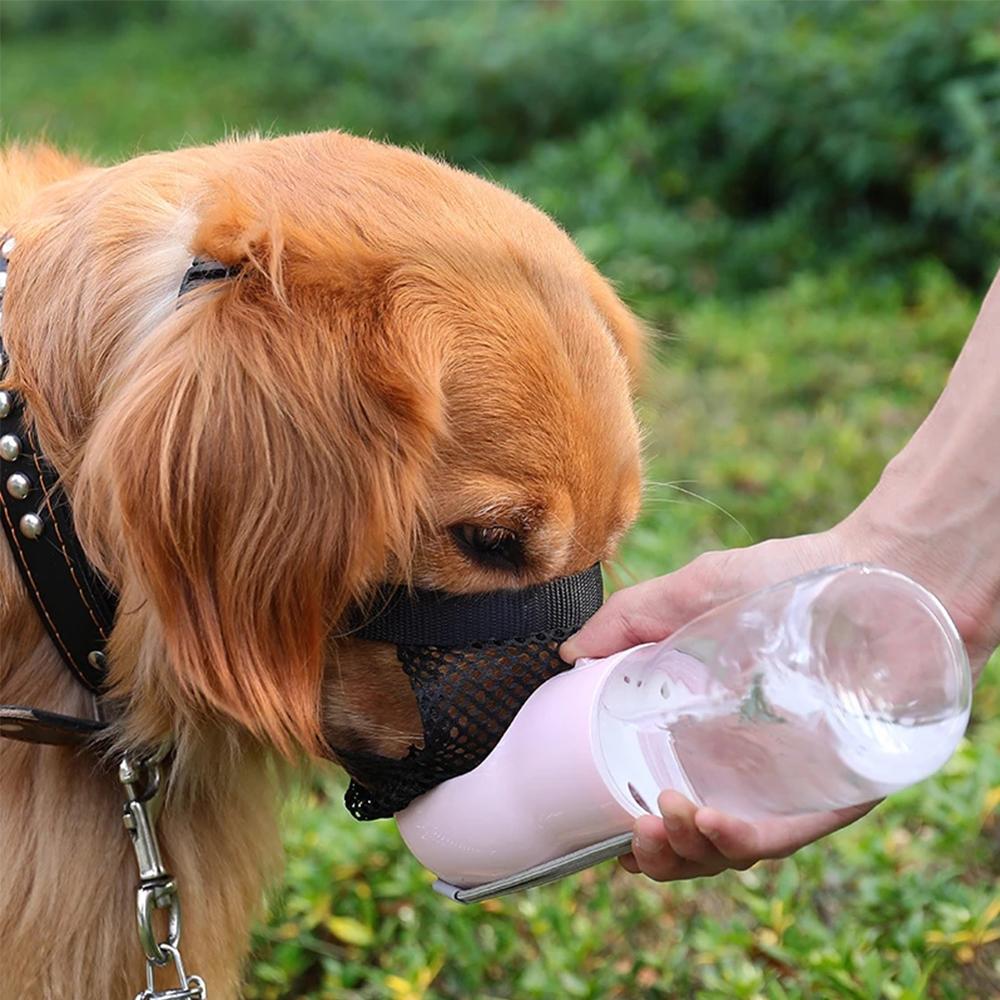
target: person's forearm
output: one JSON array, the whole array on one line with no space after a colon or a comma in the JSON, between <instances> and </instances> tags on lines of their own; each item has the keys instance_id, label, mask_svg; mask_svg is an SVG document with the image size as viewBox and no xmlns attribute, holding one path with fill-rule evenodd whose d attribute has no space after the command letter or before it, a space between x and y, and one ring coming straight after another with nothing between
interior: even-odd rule
<instances>
[{"instance_id":1,"label":"person's forearm","mask_svg":"<svg viewBox=\"0 0 1000 1000\"><path fill-rule=\"evenodd\" d=\"M975 659L980 665L1000 641L1000 276L989 291L976 322L937 404L902 452L887 467L877 487L856 512L835 530L850 546L873 550L865 556L902 570L927 585L948 607Z\"/></svg>"}]
</instances>

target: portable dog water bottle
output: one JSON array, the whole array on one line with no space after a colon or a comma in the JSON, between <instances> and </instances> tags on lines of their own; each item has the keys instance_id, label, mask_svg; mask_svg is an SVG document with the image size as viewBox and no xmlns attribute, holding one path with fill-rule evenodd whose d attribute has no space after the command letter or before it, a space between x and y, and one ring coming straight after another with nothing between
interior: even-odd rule
<instances>
[{"instance_id":1,"label":"portable dog water bottle","mask_svg":"<svg viewBox=\"0 0 1000 1000\"><path fill-rule=\"evenodd\" d=\"M575 668L550 679L531 695L490 756L473 771L444 782L395 816L403 838L417 859L440 877L439 890L461 901L472 901L551 880L628 850L634 817L656 810L658 792L672 787L692 800L750 820L828 810L880 798L925 778L943 766L965 732L971 705L971 673L964 647L946 610L926 589L899 573L860 564L817 570L711 610L660 643L639 646L600 660L581 660Z\"/></svg>"}]
</instances>

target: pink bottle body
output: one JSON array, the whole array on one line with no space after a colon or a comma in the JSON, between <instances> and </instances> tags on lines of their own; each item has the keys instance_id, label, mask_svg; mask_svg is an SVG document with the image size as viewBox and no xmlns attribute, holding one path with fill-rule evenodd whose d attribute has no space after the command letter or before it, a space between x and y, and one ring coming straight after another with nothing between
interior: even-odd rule
<instances>
[{"instance_id":1,"label":"pink bottle body","mask_svg":"<svg viewBox=\"0 0 1000 1000\"><path fill-rule=\"evenodd\" d=\"M395 817L404 841L419 861L445 881L460 887L477 885L533 866L631 829L635 817L645 811L635 803L622 799L608 783L597 743L597 708L606 678L629 650L606 659L589 661L553 678L533 693L489 757L472 772L453 778L418 799Z\"/></svg>"}]
</instances>

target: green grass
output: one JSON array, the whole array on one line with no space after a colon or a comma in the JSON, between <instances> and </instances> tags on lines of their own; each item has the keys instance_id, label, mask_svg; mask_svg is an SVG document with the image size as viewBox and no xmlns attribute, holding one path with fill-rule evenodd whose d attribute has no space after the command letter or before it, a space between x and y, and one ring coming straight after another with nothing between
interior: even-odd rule
<instances>
[{"instance_id":1,"label":"green grass","mask_svg":"<svg viewBox=\"0 0 1000 1000\"><path fill-rule=\"evenodd\" d=\"M996 1000L1000 993L1000 658L995 656L979 686L967 740L940 775L883 803L870 817L785 861L762 863L747 872L662 887L607 864L549 887L466 909L432 894L429 877L406 852L391 821L359 825L343 810L341 778L323 773L287 807L287 873L248 969L246 1000L487 1000L495 998L662 998L672 1000ZM620 576L625 582L669 571L704 550L828 527L859 502L935 400L975 315L976 302L933 263L905 282L860 283L845 273L797 277L789 286L739 301L706 298L684 306L656 289L670 285L625 257L602 260L646 318L662 331L640 406L647 434L648 493L642 517L624 547ZM118 30L6 36L0 66L0 106L6 136L33 137L46 132L55 142L107 158L219 138L229 130L289 131L365 121L356 85L339 104L293 106L267 92L252 51L212 44L187 22L138 22ZM548 169L542 153L510 169L519 188L543 203L592 196L609 176L596 161L605 146L585 143ZM627 231L610 197L606 231ZM600 233L580 232L591 252L601 253ZM566 159L579 164L567 188Z\"/></svg>"},{"instance_id":2,"label":"green grass","mask_svg":"<svg viewBox=\"0 0 1000 1000\"><path fill-rule=\"evenodd\" d=\"M5 136L29 140L44 135L63 147L114 160L148 151L217 140L232 131L247 132L274 124L260 115L253 87L252 68L232 52L202 45L188 32L152 24L138 24L116 33L91 32L78 35L43 35L5 43L0 68L0 108ZM39 72L42 66L57 66L58 73ZM282 122L285 132L295 126Z\"/></svg>"},{"instance_id":3,"label":"green grass","mask_svg":"<svg viewBox=\"0 0 1000 1000\"><path fill-rule=\"evenodd\" d=\"M706 549L746 545L767 538L826 529L850 512L874 486L886 462L897 452L930 409L976 315L978 303L940 268L926 265L915 288L905 296L896 284L860 287L845 275L801 276L788 287L735 303L711 299L661 318L667 327L655 342L658 365L647 380L640 406L646 428L647 494L643 517L626 545L625 578L644 578L680 565Z\"/></svg>"}]
</instances>

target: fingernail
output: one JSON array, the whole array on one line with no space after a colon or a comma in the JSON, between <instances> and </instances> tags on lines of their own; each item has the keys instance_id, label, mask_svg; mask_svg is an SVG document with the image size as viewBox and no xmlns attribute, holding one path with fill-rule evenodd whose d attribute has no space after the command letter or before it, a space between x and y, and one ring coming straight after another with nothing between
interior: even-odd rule
<instances>
[{"instance_id":1,"label":"fingernail","mask_svg":"<svg viewBox=\"0 0 1000 1000\"><path fill-rule=\"evenodd\" d=\"M641 852L648 855L660 853L665 846L663 842L637 833L633 842L633 850Z\"/></svg>"},{"instance_id":2,"label":"fingernail","mask_svg":"<svg viewBox=\"0 0 1000 1000\"><path fill-rule=\"evenodd\" d=\"M712 842L717 841L721 836L721 832L718 828L710 827L706 828L699 826L699 831Z\"/></svg>"},{"instance_id":3,"label":"fingernail","mask_svg":"<svg viewBox=\"0 0 1000 1000\"><path fill-rule=\"evenodd\" d=\"M662 818L664 826L668 832L673 833L679 832L683 828L683 823L681 819L675 815L670 813L665 813Z\"/></svg>"}]
</instances>

